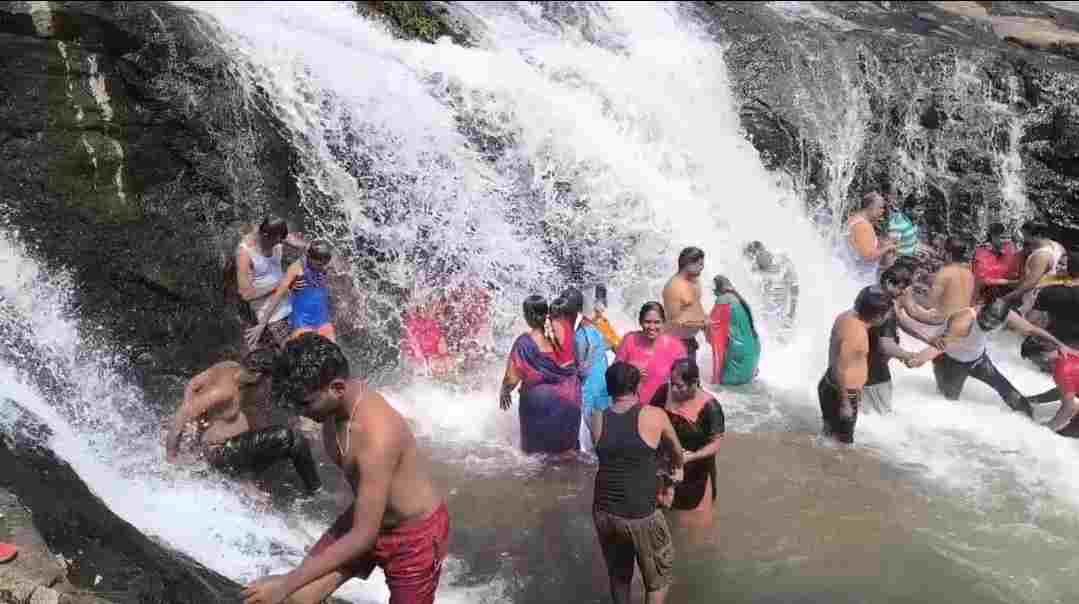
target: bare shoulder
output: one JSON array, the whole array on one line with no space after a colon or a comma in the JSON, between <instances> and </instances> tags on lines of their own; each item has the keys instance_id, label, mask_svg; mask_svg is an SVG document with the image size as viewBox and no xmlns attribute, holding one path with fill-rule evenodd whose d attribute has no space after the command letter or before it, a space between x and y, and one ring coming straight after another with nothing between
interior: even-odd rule
<instances>
[{"instance_id":1,"label":"bare shoulder","mask_svg":"<svg viewBox=\"0 0 1079 604\"><path fill-rule=\"evenodd\" d=\"M661 426L667 419L666 411L656 406L642 404L641 416L650 424Z\"/></svg>"},{"instance_id":2,"label":"bare shoulder","mask_svg":"<svg viewBox=\"0 0 1079 604\"><path fill-rule=\"evenodd\" d=\"M357 394L359 398L357 414L358 425L353 428L358 430L354 437L366 449L376 449L389 451L402 448L413 439L408 423L378 391L363 384L363 391Z\"/></svg>"}]
</instances>

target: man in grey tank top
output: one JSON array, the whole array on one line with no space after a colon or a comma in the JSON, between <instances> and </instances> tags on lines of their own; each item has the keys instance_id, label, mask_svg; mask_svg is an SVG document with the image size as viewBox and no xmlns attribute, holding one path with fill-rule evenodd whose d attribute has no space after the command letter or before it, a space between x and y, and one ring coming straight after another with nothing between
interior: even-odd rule
<instances>
[{"instance_id":1,"label":"man in grey tank top","mask_svg":"<svg viewBox=\"0 0 1079 604\"><path fill-rule=\"evenodd\" d=\"M1010 408L1032 417L1031 403L999 372L989 357L986 345L989 338L1006 326L1024 335L1038 335L1051 341L1063 352L1076 353L1049 333L1025 320L1002 298L988 305L968 308L957 312L950 317L944 334L931 340L932 346L924 350L907 363L909 367L917 367L933 360L934 373L939 391L949 400L958 400L968 376L983 382L993 388ZM910 320L901 313L901 322Z\"/></svg>"}]
</instances>

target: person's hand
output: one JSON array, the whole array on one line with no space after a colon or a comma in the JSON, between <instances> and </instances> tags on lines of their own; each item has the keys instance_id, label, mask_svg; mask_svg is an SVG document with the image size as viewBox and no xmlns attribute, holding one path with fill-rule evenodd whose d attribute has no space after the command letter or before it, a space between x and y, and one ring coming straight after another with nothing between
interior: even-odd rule
<instances>
[{"instance_id":1,"label":"person's hand","mask_svg":"<svg viewBox=\"0 0 1079 604\"><path fill-rule=\"evenodd\" d=\"M501 394L499 406L503 411L507 411L512 405L512 401L511 390L507 389L503 389Z\"/></svg>"},{"instance_id":2,"label":"person's hand","mask_svg":"<svg viewBox=\"0 0 1079 604\"><path fill-rule=\"evenodd\" d=\"M642 367L639 371L640 375L640 383L642 384L647 382L649 373L647 369Z\"/></svg>"},{"instance_id":3,"label":"person's hand","mask_svg":"<svg viewBox=\"0 0 1079 604\"><path fill-rule=\"evenodd\" d=\"M246 586L241 594L244 598L244 604L280 604L290 595L284 592L285 575L270 575L254 582Z\"/></svg>"},{"instance_id":4,"label":"person's hand","mask_svg":"<svg viewBox=\"0 0 1079 604\"><path fill-rule=\"evenodd\" d=\"M1075 356L1079 357L1079 350L1063 344L1058 348L1060 354L1067 356Z\"/></svg>"},{"instance_id":5,"label":"person's hand","mask_svg":"<svg viewBox=\"0 0 1079 604\"><path fill-rule=\"evenodd\" d=\"M937 336L930 339L930 345L939 350L943 351L948 345L948 341L946 336Z\"/></svg>"},{"instance_id":6,"label":"person's hand","mask_svg":"<svg viewBox=\"0 0 1079 604\"><path fill-rule=\"evenodd\" d=\"M674 484L662 487L657 495L657 504L664 509L670 509L673 505L675 491Z\"/></svg>"},{"instance_id":7,"label":"person's hand","mask_svg":"<svg viewBox=\"0 0 1079 604\"><path fill-rule=\"evenodd\" d=\"M296 248L303 248L307 247L308 243L301 232L291 232L285 237L284 242L289 245Z\"/></svg>"},{"instance_id":8,"label":"person's hand","mask_svg":"<svg viewBox=\"0 0 1079 604\"><path fill-rule=\"evenodd\" d=\"M683 482L684 478L684 467L677 467L672 470L670 474L671 480L677 484Z\"/></svg>"},{"instance_id":9,"label":"person's hand","mask_svg":"<svg viewBox=\"0 0 1079 604\"><path fill-rule=\"evenodd\" d=\"M262 334L266 327L266 323L261 323L245 331L245 341L249 349L254 349L261 338Z\"/></svg>"}]
</instances>

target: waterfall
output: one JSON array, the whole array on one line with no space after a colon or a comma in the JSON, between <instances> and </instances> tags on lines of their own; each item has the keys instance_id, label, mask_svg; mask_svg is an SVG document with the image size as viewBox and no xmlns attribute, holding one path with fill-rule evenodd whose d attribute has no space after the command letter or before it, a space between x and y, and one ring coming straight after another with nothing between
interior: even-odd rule
<instances>
[{"instance_id":1,"label":"waterfall","mask_svg":"<svg viewBox=\"0 0 1079 604\"><path fill-rule=\"evenodd\" d=\"M486 29L482 47L402 41L345 2L188 2L202 30L228 51L237 84L255 107L265 106L283 127L299 158L296 181L315 236L327 238L348 260L358 298L348 317L392 347L395 317L406 300L457 282L488 283L496 294L495 318L503 350L521 327L519 304L528 293L554 294L566 284L608 283L615 323L629 330L641 302L657 298L682 246L696 245L706 250L706 275L727 274L752 304L759 303L740 249L755 238L791 257L802 280L796 336L786 344L767 340L758 385L720 393L731 432L819 431L815 385L825 367L831 320L852 302L856 289L832 258L829 242L805 215L802 194L765 169L741 129L721 46L682 4L657 2L560 4L460 2ZM58 433L51 444L120 516L235 580L244 581L295 565L329 520L260 511L213 474L165 465L158 427L162 421L98 351L78 338L79 320L66 314L66 280L42 270L9 232L0 246L0 291L15 317L39 330L33 354L82 386L75 400L57 401L11 363L0 366L9 395L43 416ZM945 402L933 393L931 374L896 368L896 414L864 417L859 422L859 447L881 457L922 486L971 508L956 535L935 536L934 546L983 575L1009 597L1059 597L1073 593L1069 573L1024 559L1023 530L1051 537L1058 552L1078 544L1070 532L1079 500L1077 446L1007 412L991 392L971 382L962 403ZM538 462L515 452L515 417L495 410L497 375L482 390L464 393L427 383L388 387L391 402L414 422L441 461L452 460L472 480L536 480ZM824 62L798 94L823 106L803 106L827 138L832 187L825 193L832 208L841 212L859 154L864 153L869 96L856 69L829 96L813 97L813 88L829 83ZM911 143L897 163L895 180L903 190L919 190L938 161L927 143L948 135L908 121ZM467 588L467 565L453 558L441 588L439 602L508 602L514 576ZM1046 379L1012 359L1017 342L1006 339L992 348L1001 366L1024 392L1042 390ZM377 574L370 582L350 582L339 595L353 602L384 601L387 592ZM1020 134L1014 134L999 164L1003 183L1019 172L1011 157ZM1001 194L1014 205L1024 198L1014 179ZM781 4L802 18L827 19L828 14ZM957 95L970 93L963 66L955 70ZM823 99L845 106L826 114ZM1029 578L1003 588L1012 573Z\"/></svg>"}]
</instances>

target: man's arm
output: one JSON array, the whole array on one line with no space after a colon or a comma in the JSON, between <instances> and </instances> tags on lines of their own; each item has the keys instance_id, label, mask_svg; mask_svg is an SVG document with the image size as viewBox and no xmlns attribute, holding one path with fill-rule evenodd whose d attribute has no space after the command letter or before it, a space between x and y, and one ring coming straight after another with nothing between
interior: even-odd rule
<instances>
[{"instance_id":1,"label":"man's arm","mask_svg":"<svg viewBox=\"0 0 1079 604\"><path fill-rule=\"evenodd\" d=\"M401 451L397 436L377 430L371 430L368 442L355 451L354 460L360 480L356 487L352 527L345 535L314 557L307 557L300 566L284 576L283 590L288 596L309 584L344 566L372 549L378 536L389 498L390 487Z\"/></svg>"},{"instance_id":2,"label":"man's arm","mask_svg":"<svg viewBox=\"0 0 1079 604\"><path fill-rule=\"evenodd\" d=\"M187 423L202 416L216 407L231 400L231 394L219 386L212 386L208 388L201 387L206 374L204 373L192 379L185 391L185 399L174 416L168 433L166 437L166 456L169 461L174 461L177 457L180 439Z\"/></svg>"},{"instance_id":3,"label":"man's arm","mask_svg":"<svg viewBox=\"0 0 1079 604\"><path fill-rule=\"evenodd\" d=\"M1049 254L1035 252L1035 253L1028 257L1023 272L1023 276L1019 283L1014 290L1002 297L1005 300L1012 304L1023 297L1025 293L1035 288L1041 279L1048 271L1051 268L1049 264Z\"/></svg>"},{"instance_id":4,"label":"man's arm","mask_svg":"<svg viewBox=\"0 0 1079 604\"><path fill-rule=\"evenodd\" d=\"M1046 330L1033 324L1014 311L1008 313L1007 324L1008 328L1018 332L1025 336L1037 336L1050 341L1063 353L1068 354L1079 354L1079 352L1066 345Z\"/></svg>"},{"instance_id":5,"label":"man's arm","mask_svg":"<svg viewBox=\"0 0 1079 604\"><path fill-rule=\"evenodd\" d=\"M261 337L264 330L285 297L289 292L294 281L302 276L302 262L298 260L292 264L284 277L277 285L272 296L263 309L261 314L258 318L259 324L246 332L246 340L249 347L254 348Z\"/></svg>"},{"instance_id":6,"label":"man's arm","mask_svg":"<svg viewBox=\"0 0 1079 604\"><path fill-rule=\"evenodd\" d=\"M841 418L851 418L854 414L854 408L850 396L853 392L860 394L868 378L868 336L864 331L858 330L853 337L844 337L837 360L836 379L843 395L840 402L839 414Z\"/></svg>"},{"instance_id":7,"label":"man's arm","mask_svg":"<svg viewBox=\"0 0 1079 604\"><path fill-rule=\"evenodd\" d=\"M662 426L661 431L661 443L666 441L666 444L672 454L673 470L672 478L674 478L676 482L680 482L686 460L686 454L674 429L665 411L654 407L646 407L650 412L654 411Z\"/></svg>"},{"instance_id":8,"label":"man's arm","mask_svg":"<svg viewBox=\"0 0 1079 604\"><path fill-rule=\"evenodd\" d=\"M593 411L589 419L591 436L593 446L597 446L602 436L603 430L603 423L604 411Z\"/></svg>"}]
</instances>

